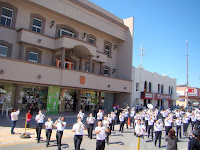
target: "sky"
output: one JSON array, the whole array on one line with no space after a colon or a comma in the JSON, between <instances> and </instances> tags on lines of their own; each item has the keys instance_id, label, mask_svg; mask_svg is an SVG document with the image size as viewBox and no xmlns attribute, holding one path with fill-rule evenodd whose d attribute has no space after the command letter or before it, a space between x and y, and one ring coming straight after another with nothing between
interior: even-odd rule
<instances>
[{"instance_id":1,"label":"sky","mask_svg":"<svg viewBox=\"0 0 200 150\"><path fill-rule=\"evenodd\" d=\"M141 47L141 43L143 43L143 47L147 49L143 52L147 54L143 56L143 68L151 72L156 72L162 75L164 74L172 78L177 78L177 84L187 84L187 51L186 40L188 40L188 66L189 86L196 87L200 88L200 44L200 0L88 0L117 16L122 19L134 17L134 26L133 49L133 66L136 67L141 64L141 57L139 56Z\"/></svg>"}]
</instances>

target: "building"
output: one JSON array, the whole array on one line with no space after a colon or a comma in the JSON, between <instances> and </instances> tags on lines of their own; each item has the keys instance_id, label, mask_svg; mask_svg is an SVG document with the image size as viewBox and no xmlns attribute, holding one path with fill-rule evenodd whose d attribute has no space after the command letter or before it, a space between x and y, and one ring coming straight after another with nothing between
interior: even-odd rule
<instances>
[{"instance_id":1,"label":"building","mask_svg":"<svg viewBox=\"0 0 200 150\"><path fill-rule=\"evenodd\" d=\"M176 89L177 94L178 98L176 101L176 105L187 107L188 106L198 106L200 102L200 89L195 87L188 87L188 91L187 89L187 85L178 85ZM188 102L187 99L187 97L188 98ZM187 96L188 94L188 97Z\"/></svg>"},{"instance_id":2,"label":"building","mask_svg":"<svg viewBox=\"0 0 200 150\"><path fill-rule=\"evenodd\" d=\"M169 76L164 75L160 75L156 73L147 71L140 67L137 68L133 67L133 92L133 96L131 104L135 106L137 105L142 106L140 105L147 106L148 103L150 103L154 105L154 107L157 106L160 108L164 108L165 109L175 105L176 95L176 79L168 77Z\"/></svg>"},{"instance_id":3,"label":"building","mask_svg":"<svg viewBox=\"0 0 200 150\"><path fill-rule=\"evenodd\" d=\"M5 96L1 95L2 103L13 107L22 109L33 103L48 112L58 112L58 107L60 111L65 111L68 104L72 107L78 110L82 107L87 110L91 110L91 106L101 102L107 111L111 110L114 103L119 104L130 103L132 88L132 71L131 73L132 63L133 35L133 18L128 18L123 20L117 17L87 0L0 0L0 10L1 14L0 31L0 87L8 92Z\"/></svg>"}]
</instances>

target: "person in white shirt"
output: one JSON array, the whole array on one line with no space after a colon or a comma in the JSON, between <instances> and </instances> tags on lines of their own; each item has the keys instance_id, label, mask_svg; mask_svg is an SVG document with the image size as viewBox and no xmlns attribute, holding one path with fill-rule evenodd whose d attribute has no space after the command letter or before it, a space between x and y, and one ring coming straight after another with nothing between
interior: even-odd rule
<instances>
[{"instance_id":1,"label":"person in white shirt","mask_svg":"<svg viewBox=\"0 0 200 150\"><path fill-rule=\"evenodd\" d=\"M109 144L109 136L110 132L109 125L110 121L109 123L108 117L104 116L104 121L103 119L102 124L105 129L106 138L105 139L107 143L108 146Z\"/></svg>"},{"instance_id":2,"label":"person in white shirt","mask_svg":"<svg viewBox=\"0 0 200 150\"><path fill-rule=\"evenodd\" d=\"M150 117L148 121L148 137L149 139L150 132L151 130L152 141L153 139L153 129L154 121L153 116L150 116Z\"/></svg>"},{"instance_id":3,"label":"person in white shirt","mask_svg":"<svg viewBox=\"0 0 200 150\"><path fill-rule=\"evenodd\" d=\"M128 129L128 118L129 112L126 108L124 111L125 119L125 121L127 129Z\"/></svg>"},{"instance_id":4,"label":"person in white shirt","mask_svg":"<svg viewBox=\"0 0 200 150\"><path fill-rule=\"evenodd\" d=\"M65 117L62 117L60 118L55 122L54 127L57 128L56 136L57 142L58 150L61 150L61 143L63 132L66 126L66 122L63 121L65 121Z\"/></svg>"},{"instance_id":5,"label":"person in white shirt","mask_svg":"<svg viewBox=\"0 0 200 150\"><path fill-rule=\"evenodd\" d=\"M145 125L141 123L141 120L138 120L135 127L135 133L137 137L142 137L142 139L145 131Z\"/></svg>"},{"instance_id":6,"label":"person in white shirt","mask_svg":"<svg viewBox=\"0 0 200 150\"><path fill-rule=\"evenodd\" d=\"M90 112L89 117L87 117L87 121L86 119L88 126L88 138L92 139L92 134L94 126L95 117L92 116L92 112L91 114Z\"/></svg>"},{"instance_id":7,"label":"person in white shirt","mask_svg":"<svg viewBox=\"0 0 200 150\"><path fill-rule=\"evenodd\" d=\"M72 131L75 132L74 139L74 144L75 150L80 150L81 143L83 138L83 130L87 130L87 129L83 123L80 121L82 120L80 116L77 120L77 123L73 125Z\"/></svg>"},{"instance_id":8,"label":"person in white shirt","mask_svg":"<svg viewBox=\"0 0 200 150\"><path fill-rule=\"evenodd\" d=\"M104 150L105 148L105 136L106 138L105 131L105 127L102 127L102 121L99 120L97 124L98 125L95 129L96 139L97 139L96 146L96 150Z\"/></svg>"},{"instance_id":9,"label":"person in white shirt","mask_svg":"<svg viewBox=\"0 0 200 150\"><path fill-rule=\"evenodd\" d=\"M161 126L162 128L163 124L160 118L159 120L158 120L154 123L155 137L155 143L154 143L156 147L157 140L159 140L159 149L161 146L161 141L162 131Z\"/></svg>"},{"instance_id":10,"label":"person in white shirt","mask_svg":"<svg viewBox=\"0 0 200 150\"><path fill-rule=\"evenodd\" d=\"M47 121L46 123L45 121L46 133L46 143L47 141L46 147L50 146L49 145L50 140L52 132L53 120L52 122L50 116Z\"/></svg>"},{"instance_id":11,"label":"person in white shirt","mask_svg":"<svg viewBox=\"0 0 200 150\"><path fill-rule=\"evenodd\" d=\"M99 112L97 114L97 120L98 120L102 121L103 119L103 113L101 109L99 109Z\"/></svg>"},{"instance_id":12,"label":"person in white shirt","mask_svg":"<svg viewBox=\"0 0 200 150\"><path fill-rule=\"evenodd\" d=\"M14 109L12 109L12 112L10 116L11 118L12 123L11 130L11 134L15 134L14 129L16 125L17 119L18 121L18 116L20 112L18 109L17 111Z\"/></svg>"},{"instance_id":13,"label":"person in white shirt","mask_svg":"<svg viewBox=\"0 0 200 150\"><path fill-rule=\"evenodd\" d=\"M197 120L197 119L194 113L191 115L191 119L192 131L193 129L195 124Z\"/></svg>"},{"instance_id":14,"label":"person in white shirt","mask_svg":"<svg viewBox=\"0 0 200 150\"><path fill-rule=\"evenodd\" d=\"M114 131L115 123L116 114L115 113L111 111L112 124L111 130Z\"/></svg>"},{"instance_id":15,"label":"person in white shirt","mask_svg":"<svg viewBox=\"0 0 200 150\"><path fill-rule=\"evenodd\" d=\"M111 114L108 114L107 119L109 123L109 135L111 135L112 125L112 118Z\"/></svg>"},{"instance_id":16,"label":"person in white shirt","mask_svg":"<svg viewBox=\"0 0 200 150\"><path fill-rule=\"evenodd\" d=\"M78 119L80 117L83 121L83 119L85 115L82 111L82 109L81 109L78 114L77 117Z\"/></svg>"},{"instance_id":17,"label":"person in white shirt","mask_svg":"<svg viewBox=\"0 0 200 150\"><path fill-rule=\"evenodd\" d=\"M120 123L120 127L119 132L120 130L123 134L124 123L124 120L125 116L121 113L120 112L119 119Z\"/></svg>"},{"instance_id":18,"label":"person in white shirt","mask_svg":"<svg viewBox=\"0 0 200 150\"><path fill-rule=\"evenodd\" d=\"M181 128L182 122L181 117L178 117L176 120L176 127L177 139L178 137L178 132L181 140Z\"/></svg>"},{"instance_id":19,"label":"person in white shirt","mask_svg":"<svg viewBox=\"0 0 200 150\"><path fill-rule=\"evenodd\" d=\"M135 112L135 108L132 108L130 113L130 128L132 125L131 124L133 124L133 128L134 126L134 120Z\"/></svg>"},{"instance_id":20,"label":"person in white shirt","mask_svg":"<svg viewBox=\"0 0 200 150\"><path fill-rule=\"evenodd\" d=\"M172 129L172 125L173 119L169 116L165 118L165 125L166 137L168 134L170 129Z\"/></svg>"},{"instance_id":21,"label":"person in white shirt","mask_svg":"<svg viewBox=\"0 0 200 150\"><path fill-rule=\"evenodd\" d=\"M145 120L146 131L147 133L148 125L148 121L150 117L148 113L146 111L145 118L144 116Z\"/></svg>"},{"instance_id":22,"label":"person in white shirt","mask_svg":"<svg viewBox=\"0 0 200 150\"><path fill-rule=\"evenodd\" d=\"M37 139L37 143L41 142L40 141L41 132L43 124L45 117L44 113L43 115L42 112L43 111L39 110L38 115L37 114L35 120L37 123L36 127Z\"/></svg>"},{"instance_id":23,"label":"person in white shirt","mask_svg":"<svg viewBox=\"0 0 200 150\"><path fill-rule=\"evenodd\" d=\"M189 119L191 119L186 116L188 115L184 115L183 120L183 135L185 135L186 137L188 128L189 123Z\"/></svg>"}]
</instances>

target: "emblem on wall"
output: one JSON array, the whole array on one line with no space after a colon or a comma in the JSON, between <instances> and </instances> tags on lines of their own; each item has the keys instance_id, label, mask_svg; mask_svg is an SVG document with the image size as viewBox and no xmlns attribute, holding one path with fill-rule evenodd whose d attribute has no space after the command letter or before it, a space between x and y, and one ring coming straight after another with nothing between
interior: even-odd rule
<instances>
[{"instance_id":1,"label":"emblem on wall","mask_svg":"<svg viewBox=\"0 0 200 150\"><path fill-rule=\"evenodd\" d=\"M80 76L80 84L85 84L85 79L86 81L85 77L86 76Z\"/></svg>"}]
</instances>

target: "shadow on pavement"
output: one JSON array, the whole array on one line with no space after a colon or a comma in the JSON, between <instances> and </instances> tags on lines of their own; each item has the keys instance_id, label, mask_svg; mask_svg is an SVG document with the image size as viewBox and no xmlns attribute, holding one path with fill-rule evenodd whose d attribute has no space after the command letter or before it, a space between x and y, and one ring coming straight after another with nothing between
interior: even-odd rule
<instances>
[{"instance_id":1,"label":"shadow on pavement","mask_svg":"<svg viewBox=\"0 0 200 150\"><path fill-rule=\"evenodd\" d=\"M116 142L111 142L108 144L113 144L124 145L124 143L120 141Z\"/></svg>"}]
</instances>

